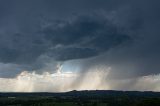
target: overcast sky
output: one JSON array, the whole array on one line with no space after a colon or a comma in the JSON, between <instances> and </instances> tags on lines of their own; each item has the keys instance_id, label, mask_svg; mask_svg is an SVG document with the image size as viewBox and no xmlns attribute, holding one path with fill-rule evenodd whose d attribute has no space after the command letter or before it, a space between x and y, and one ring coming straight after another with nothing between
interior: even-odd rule
<instances>
[{"instance_id":1,"label":"overcast sky","mask_svg":"<svg viewBox=\"0 0 160 106\"><path fill-rule=\"evenodd\" d=\"M104 0L13 0L0 0L0 77L0 91L6 91L5 88L9 91L64 91L76 89L101 89L136 90L151 90L160 91L160 79L159 75L160 71L160 13L159 15L160 7L160 2L157 0ZM13 83L17 82L22 79L26 85L25 86L31 89L17 88ZM69 75L74 78L65 78L59 82L59 80L53 76L58 74L58 77ZM59 86L64 84L67 79L69 86ZM29 77L29 83L26 78L18 79L23 76ZM60 76L57 72L62 66L61 74ZM41 85L46 85L46 88L40 89ZM87 86L88 83L92 83L92 87ZM10 89L10 87L15 87L15 90ZM50 80L46 80L47 74ZM40 78L42 78L40 82L36 81ZM71 74L67 74L69 70ZM73 74L76 74L76 79ZM32 82L32 89L30 86ZM19 86L24 86L20 84Z\"/></svg>"}]
</instances>

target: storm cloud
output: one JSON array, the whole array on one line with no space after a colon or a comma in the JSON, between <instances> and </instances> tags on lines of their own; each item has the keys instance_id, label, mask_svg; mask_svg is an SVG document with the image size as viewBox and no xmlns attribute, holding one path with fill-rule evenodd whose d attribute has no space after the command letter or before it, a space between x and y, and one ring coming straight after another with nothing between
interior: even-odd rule
<instances>
[{"instance_id":1,"label":"storm cloud","mask_svg":"<svg viewBox=\"0 0 160 106\"><path fill-rule=\"evenodd\" d=\"M103 13L95 13L74 15L66 19L53 19L49 20L43 19L47 13L41 16L37 15L37 11L31 12L30 14L35 16L24 16L24 12L29 12L28 8L21 10L18 9L22 8L19 4L25 5L23 3L19 2L16 4L12 5L11 9L7 9L8 11L13 9L14 15L9 12L6 16L4 14L5 20L5 24L0 27L2 27L0 32L1 36L0 47L1 51L0 52L0 59L1 63L12 64L16 64L24 66L26 70L30 70L39 69L45 67L45 63L51 60L58 61L56 62L61 62L74 59L79 59L88 58L100 55L112 48L120 45L127 41L132 40L130 36L125 33L114 24L108 17L104 17ZM11 16L15 17L10 19ZM9 24L8 21L12 21ZM19 7L14 7L17 5ZM35 5L30 5L33 6Z\"/></svg>"},{"instance_id":2,"label":"storm cloud","mask_svg":"<svg viewBox=\"0 0 160 106\"><path fill-rule=\"evenodd\" d=\"M103 83L107 83L107 81L120 80L124 81L123 88L119 84L113 85L114 89L125 89L130 85L134 83L136 88L137 80L142 79L140 77L157 75L158 78L160 67L159 65L160 61L160 30L159 32L160 23L159 6L160 2L157 0L153 1L145 0L123 0L119 1L113 0L80 0L82 1L72 0L67 1L63 0L36 0L32 1L20 0L11 1L7 0L1 0L0 5L0 78L12 78L17 76L25 70L31 73L34 71L39 74L42 74L46 72L55 73L57 69L57 64L63 64L63 71L68 70L75 72L78 71L79 77L73 81L73 86L81 86L90 71L97 69L98 71L110 68L110 70L107 74ZM129 80L129 83L125 82Z\"/></svg>"},{"instance_id":3,"label":"storm cloud","mask_svg":"<svg viewBox=\"0 0 160 106\"><path fill-rule=\"evenodd\" d=\"M106 19L99 18L100 16L99 17L89 16L79 16L77 20L76 18L73 22L67 23L59 23L59 27L53 27L45 28L43 32L44 32L45 38L48 41L50 41L53 47L50 54L58 60L62 60L78 59L90 57L95 56L108 50L113 47L121 44L126 41L130 39L131 38L127 35L122 33L123 32L118 32L118 30L116 26L111 23Z\"/></svg>"}]
</instances>

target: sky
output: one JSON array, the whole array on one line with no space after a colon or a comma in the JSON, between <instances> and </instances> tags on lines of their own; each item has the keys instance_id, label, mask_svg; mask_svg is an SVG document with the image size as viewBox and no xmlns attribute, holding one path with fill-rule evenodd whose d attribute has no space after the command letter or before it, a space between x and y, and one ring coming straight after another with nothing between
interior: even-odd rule
<instances>
[{"instance_id":1,"label":"sky","mask_svg":"<svg viewBox=\"0 0 160 106\"><path fill-rule=\"evenodd\" d=\"M13 0L0 0L0 78L0 92L62 92L74 90L124 90L131 91L129 90L144 91L160 91L160 32L159 27L160 29L160 1L158 0L88 0Z\"/></svg>"}]
</instances>

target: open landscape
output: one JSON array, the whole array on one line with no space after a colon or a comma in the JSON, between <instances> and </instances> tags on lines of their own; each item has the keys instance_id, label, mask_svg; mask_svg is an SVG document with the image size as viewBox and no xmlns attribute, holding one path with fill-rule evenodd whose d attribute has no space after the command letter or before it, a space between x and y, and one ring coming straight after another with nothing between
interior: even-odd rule
<instances>
[{"instance_id":1,"label":"open landscape","mask_svg":"<svg viewBox=\"0 0 160 106\"><path fill-rule=\"evenodd\" d=\"M93 91L74 91L63 93L0 93L0 106L159 106L160 102L160 93L158 92L148 92L128 91L102 91L97 90Z\"/></svg>"},{"instance_id":2,"label":"open landscape","mask_svg":"<svg viewBox=\"0 0 160 106\"><path fill-rule=\"evenodd\" d=\"M0 0L0 106L160 106L160 0Z\"/></svg>"}]
</instances>

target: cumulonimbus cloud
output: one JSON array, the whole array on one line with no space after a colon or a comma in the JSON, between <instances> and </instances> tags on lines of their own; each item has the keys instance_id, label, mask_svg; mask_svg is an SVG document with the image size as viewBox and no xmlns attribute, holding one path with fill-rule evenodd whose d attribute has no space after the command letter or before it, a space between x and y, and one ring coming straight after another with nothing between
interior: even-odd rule
<instances>
[{"instance_id":1,"label":"cumulonimbus cloud","mask_svg":"<svg viewBox=\"0 0 160 106\"><path fill-rule=\"evenodd\" d=\"M88 58L100 55L109 50L126 42L127 41L131 40L130 36L124 33L121 32L123 31L119 31L118 32L119 28L106 18L102 18L101 15L97 16L93 15L82 15L78 16L77 16L71 21L67 20L65 21L61 20L57 21L57 20L50 22L48 26L41 26L42 28L29 32L30 33L23 31L25 32L20 31L19 33L13 31L8 34L5 30L1 35L2 39L0 40L1 42L0 49L2 49L2 51L0 51L0 62L4 63L19 64L28 67L27 70L31 70L41 68L43 67L44 63L48 61L47 58L52 59L58 62L61 61L61 62L74 59L81 59ZM43 57L48 57L44 59L40 59Z\"/></svg>"},{"instance_id":2,"label":"cumulonimbus cloud","mask_svg":"<svg viewBox=\"0 0 160 106\"><path fill-rule=\"evenodd\" d=\"M99 1L93 0L84 0L78 1L70 0L61 2L57 0L43 0L25 1L15 0L14 2L5 0L1 0L0 7L0 77L15 77L24 70L27 70L30 74L34 69L37 75L47 72L51 74L55 73L57 64L64 64L64 70L79 71L81 76L74 80L74 86L81 86L81 82L85 82L85 78L90 70L94 70L93 68L102 66L106 68L111 67L110 74L109 72L103 84L110 83L114 80L115 84L119 79L121 84L110 85L110 88L125 89L131 89L127 87L130 83L136 85L132 88L138 89L145 88L156 90L159 90L159 86L153 77L150 81L151 85L140 87L144 80L145 84L149 79L136 79L145 76L151 76L155 74L157 75L157 79L159 78L160 68L159 64L160 62L160 50L159 46L160 44L159 29L160 25L159 4L158 0L153 1L145 0L123 0L119 1L113 0L112 1L104 0ZM153 88L148 87L153 84ZM97 70L101 72L101 69Z\"/></svg>"}]
</instances>

